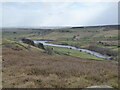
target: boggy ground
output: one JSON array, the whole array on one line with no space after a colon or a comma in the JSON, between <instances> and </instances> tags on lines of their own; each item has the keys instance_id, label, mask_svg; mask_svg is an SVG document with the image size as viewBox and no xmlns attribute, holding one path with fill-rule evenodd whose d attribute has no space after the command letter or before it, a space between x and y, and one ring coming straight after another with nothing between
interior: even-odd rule
<instances>
[{"instance_id":1,"label":"boggy ground","mask_svg":"<svg viewBox=\"0 0 120 90\"><path fill-rule=\"evenodd\" d=\"M118 64L117 62L107 61L98 61L87 59L81 59L76 57L70 56L52 56L42 52L29 50L19 50L21 51L14 50L10 48L3 48L3 54L2 52L3 58L3 88L48 88L84 88L88 86L97 85L108 85L114 87L114 88L118 88Z\"/></svg>"}]
</instances>

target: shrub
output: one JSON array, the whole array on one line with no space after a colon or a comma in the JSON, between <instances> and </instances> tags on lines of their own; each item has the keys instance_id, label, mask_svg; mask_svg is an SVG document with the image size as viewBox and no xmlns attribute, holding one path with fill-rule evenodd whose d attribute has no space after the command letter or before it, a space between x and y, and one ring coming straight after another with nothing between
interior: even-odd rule
<instances>
[{"instance_id":1,"label":"shrub","mask_svg":"<svg viewBox=\"0 0 120 90\"><path fill-rule=\"evenodd\" d=\"M50 55L53 55L54 51L53 52L53 48L51 48L47 47L45 50L46 53Z\"/></svg>"},{"instance_id":2,"label":"shrub","mask_svg":"<svg viewBox=\"0 0 120 90\"><path fill-rule=\"evenodd\" d=\"M42 43L38 43L37 46L38 48L45 49L43 44Z\"/></svg>"}]
</instances>

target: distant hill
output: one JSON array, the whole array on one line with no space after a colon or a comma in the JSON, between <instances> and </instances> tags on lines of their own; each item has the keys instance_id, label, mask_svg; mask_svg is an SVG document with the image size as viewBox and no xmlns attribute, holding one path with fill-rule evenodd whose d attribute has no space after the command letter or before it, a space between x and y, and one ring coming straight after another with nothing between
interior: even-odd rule
<instances>
[{"instance_id":1,"label":"distant hill","mask_svg":"<svg viewBox=\"0 0 120 90\"><path fill-rule=\"evenodd\" d=\"M76 29L83 28L91 28L102 27L100 28L104 27L108 29L116 29L120 28L120 25L103 25L101 26L90 26L78 27L72 27L72 29Z\"/></svg>"},{"instance_id":2,"label":"distant hill","mask_svg":"<svg viewBox=\"0 0 120 90\"><path fill-rule=\"evenodd\" d=\"M105 27L107 29L116 29L120 28L120 25L102 25L100 26L88 26L74 27L68 27L64 26L63 28L63 26L59 27L46 27L34 28L30 27L32 28L2 28L2 30L46 30L59 29L70 29L68 28L73 29L86 28L92 28L101 27Z\"/></svg>"}]
</instances>

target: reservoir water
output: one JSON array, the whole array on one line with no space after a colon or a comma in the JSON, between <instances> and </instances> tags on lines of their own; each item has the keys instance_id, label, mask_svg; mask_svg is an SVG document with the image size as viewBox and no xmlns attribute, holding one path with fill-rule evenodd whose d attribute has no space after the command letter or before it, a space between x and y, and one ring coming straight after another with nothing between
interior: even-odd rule
<instances>
[{"instance_id":1,"label":"reservoir water","mask_svg":"<svg viewBox=\"0 0 120 90\"><path fill-rule=\"evenodd\" d=\"M111 57L104 55L101 54L97 52L85 49L75 48L77 47L66 45L62 45L56 44L46 43L49 42L53 42L51 41L44 41L36 40L38 41L34 41L34 43L42 43L44 45L50 46L61 47L68 48L76 50L83 52L88 53L94 56L105 59L110 59Z\"/></svg>"}]
</instances>

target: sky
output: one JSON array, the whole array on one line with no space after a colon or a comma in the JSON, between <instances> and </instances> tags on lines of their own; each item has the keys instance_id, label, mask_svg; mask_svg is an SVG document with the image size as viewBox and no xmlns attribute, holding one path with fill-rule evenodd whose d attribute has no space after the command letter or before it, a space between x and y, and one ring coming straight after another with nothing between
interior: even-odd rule
<instances>
[{"instance_id":1,"label":"sky","mask_svg":"<svg viewBox=\"0 0 120 90\"><path fill-rule=\"evenodd\" d=\"M0 24L0 27L40 27L44 26L47 27L62 26L88 26L107 25L113 25L118 24L118 3L116 2L4 2L1 4L0 2L0 5L2 5L2 11L0 8L0 10L2 13L2 24ZM1 17L0 19L1 21Z\"/></svg>"}]
</instances>

